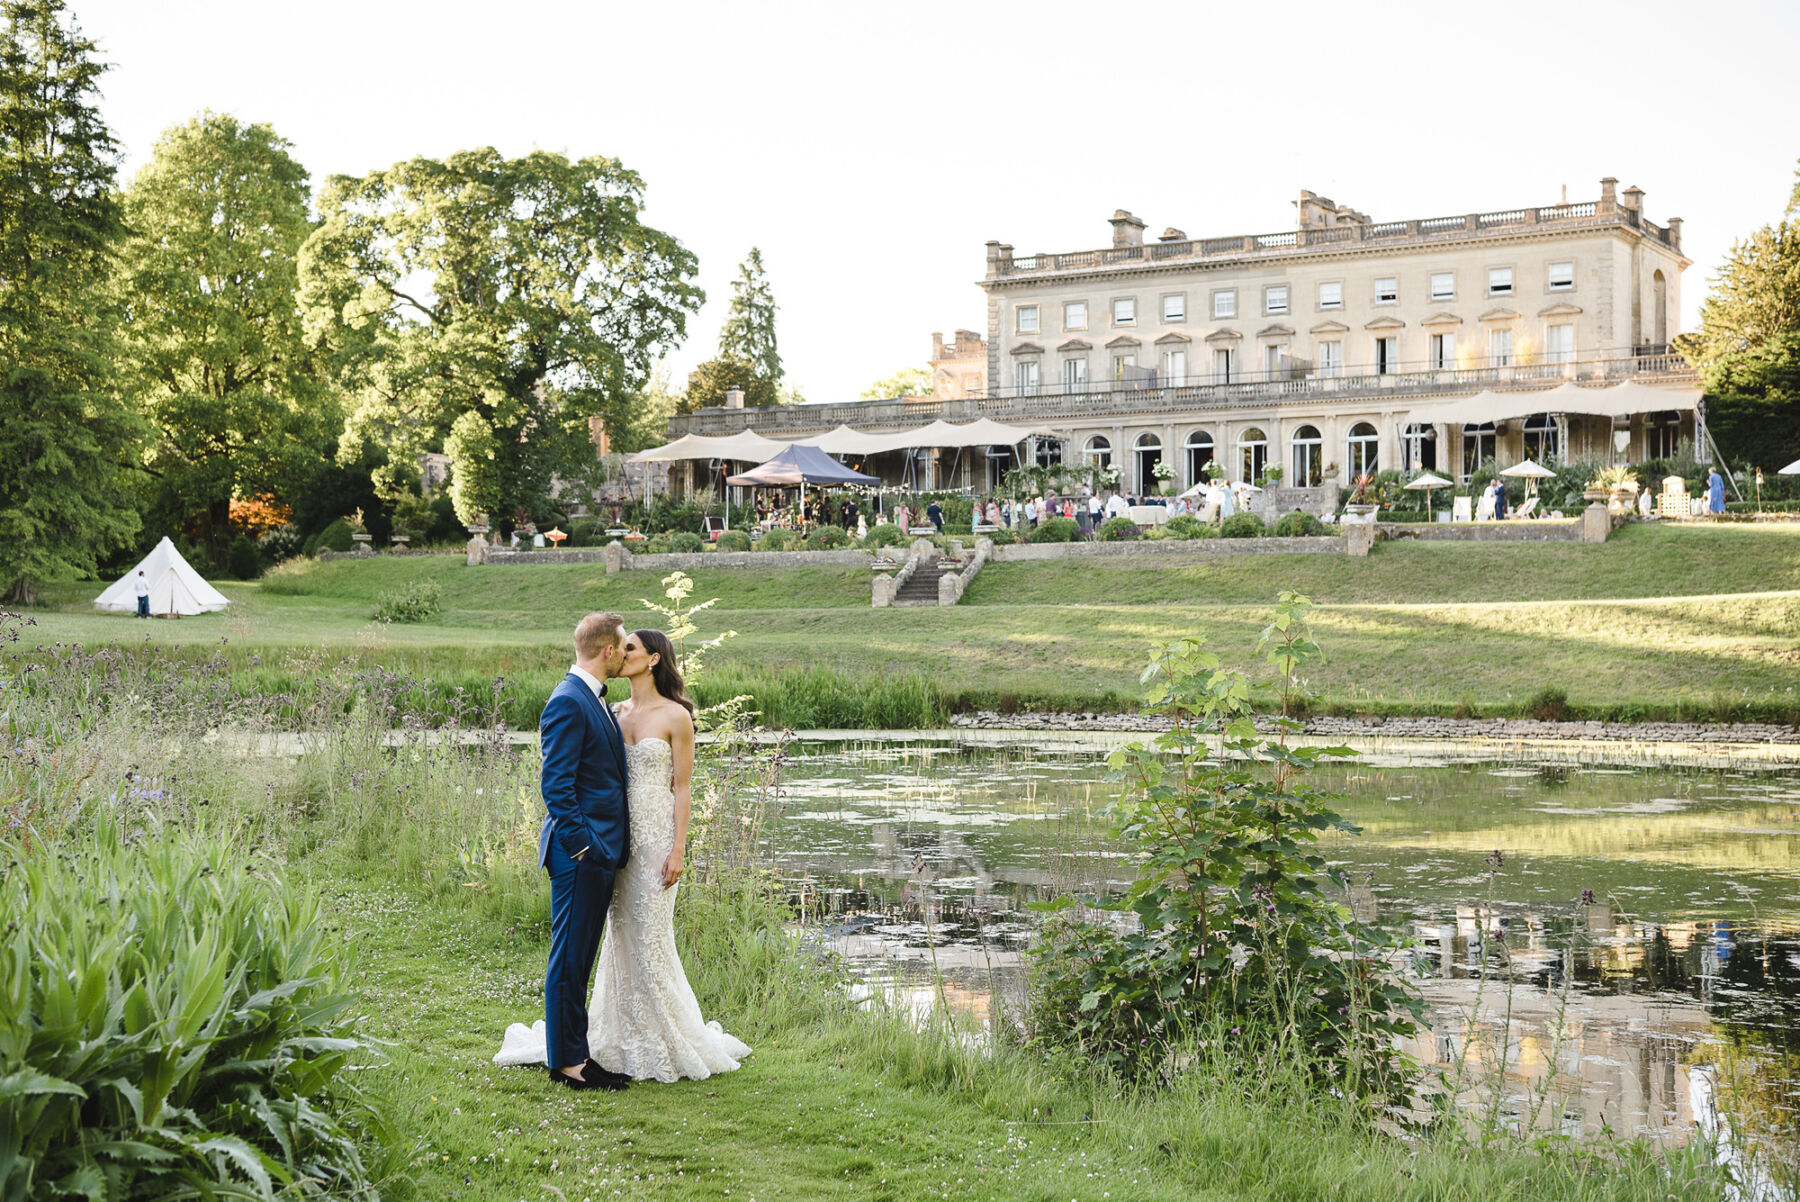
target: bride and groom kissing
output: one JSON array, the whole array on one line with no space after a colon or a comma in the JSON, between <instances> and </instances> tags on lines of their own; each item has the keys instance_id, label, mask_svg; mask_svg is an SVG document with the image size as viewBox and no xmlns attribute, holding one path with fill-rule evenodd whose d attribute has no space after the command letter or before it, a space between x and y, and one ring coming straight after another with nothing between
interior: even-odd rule
<instances>
[{"instance_id":1,"label":"bride and groom kissing","mask_svg":"<svg viewBox=\"0 0 1800 1202\"><path fill-rule=\"evenodd\" d=\"M550 877L551 945L545 983L545 1020L510 1026L494 1064L547 1066L551 1081L576 1090L619 1090L635 1080L699 1079L735 1069L751 1049L704 1019L679 959L674 937L673 912L684 862L694 744L693 712L671 644L659 630L626 631L618 613L590 613L574 627L575 664L551 695L540 718L542 796L547 812L540 834L539 861ZM606 703L606 680L625 678L631 694L615 708Z\"/></svg>"}]
</instances>

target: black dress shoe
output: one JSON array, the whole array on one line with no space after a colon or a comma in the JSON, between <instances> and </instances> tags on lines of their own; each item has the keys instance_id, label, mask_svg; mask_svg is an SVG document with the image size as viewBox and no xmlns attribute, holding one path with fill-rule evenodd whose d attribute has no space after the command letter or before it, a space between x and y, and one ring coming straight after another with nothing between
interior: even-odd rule
<instances>
[{"instance_id":1,"label":"black dress shoe","mask_svg":"<svg viewBox=\"0 0 1800 1202\"><path fill-rule=\"evenodd\" d=\"M587 1081L594 1083L592 1087L614 1091L626 1089L631 1083L632 1079L627 1075L607 1070L590 1057L584 1064L583 1074Z\"/></svg>"},{"instance_id":2,"label":"black dress shoe","mask_svg":"<svg viewBox=\"0 0 1800 1202\"><path fill-rule=\"evenodd\" d=\"M591 1070L584 1068L582 1077L575 1077L556 1069L547 1070L549 1077L554 1082L575 1090L590 1090L604 1087L597 1078L592 1075Z\"/></svg>"}]
</instances>

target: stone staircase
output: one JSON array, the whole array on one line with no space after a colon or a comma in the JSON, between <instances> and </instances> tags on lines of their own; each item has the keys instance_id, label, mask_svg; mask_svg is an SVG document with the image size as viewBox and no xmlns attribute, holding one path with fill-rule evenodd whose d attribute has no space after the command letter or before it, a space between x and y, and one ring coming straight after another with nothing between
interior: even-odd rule
<instances>
[{"instance_id":1,"label":"stone staircase","mask_svg":"<svg viewBox=\"0 0 1800 1202\"><path fill-rule=\"evenodd\" d=\"M939 605L940 589L939 579L941 574L935 563L922 563L897 589L891 604L895 606L930 606L935 607Z\"/></svg>"},{"instance_id":2,"label":"stone staircase","mask_svg":"<svg viewBox=\"0 0 1800 1202\"><path fill-rule=\"evenodd\" d=\"M952 542L953 553L942 557L933 543L920 539L911 546L905 563L896 570L892 559L878 559L872 566L877 574L873 583L872 602L875 608L895 606L945 606L958 604L967 585L980 570L992 553L992 544L987 539L978 540L973 552L964 551L961 542Z\"/></svg>"}]
</instances>

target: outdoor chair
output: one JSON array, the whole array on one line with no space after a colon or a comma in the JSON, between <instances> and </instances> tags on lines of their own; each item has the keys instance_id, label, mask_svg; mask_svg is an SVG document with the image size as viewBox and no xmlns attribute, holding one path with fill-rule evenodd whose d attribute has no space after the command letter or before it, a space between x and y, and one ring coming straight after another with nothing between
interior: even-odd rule
<instances>
[{"instance_id":1,"label":"outdoor chair","mask_svg":"<svg viewBox=\"0 0 1800 1202\"><path fill-rule=\"evenodd\" d=\"M1533 516L1540 500L1536 495L1524 499L1520 506L1508 516L1513 519L1526 519Z\"/></svg>"}]
</instances>

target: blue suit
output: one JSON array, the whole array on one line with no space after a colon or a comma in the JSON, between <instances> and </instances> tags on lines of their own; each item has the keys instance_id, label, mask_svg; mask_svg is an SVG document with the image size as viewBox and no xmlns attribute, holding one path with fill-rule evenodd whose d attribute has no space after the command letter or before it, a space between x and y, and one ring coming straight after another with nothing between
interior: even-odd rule
<instances>
[{"instance_id":1,"label":"blue suit","mask_svg":"<svg viewBox=\"0 0 1800 1202\"><path fill-rule=\"evenodd\" d=\"M571 672L554 690L540 718L541 790L547 813L540 835L540 861L551 880L552 939L545 985L547 1060L551 1069L582 1064L590 1056L587 1037L587 995L616 876L629 857L629 822L625 752L618 723L585 682Z\"/></svg>"}]
</instances>

